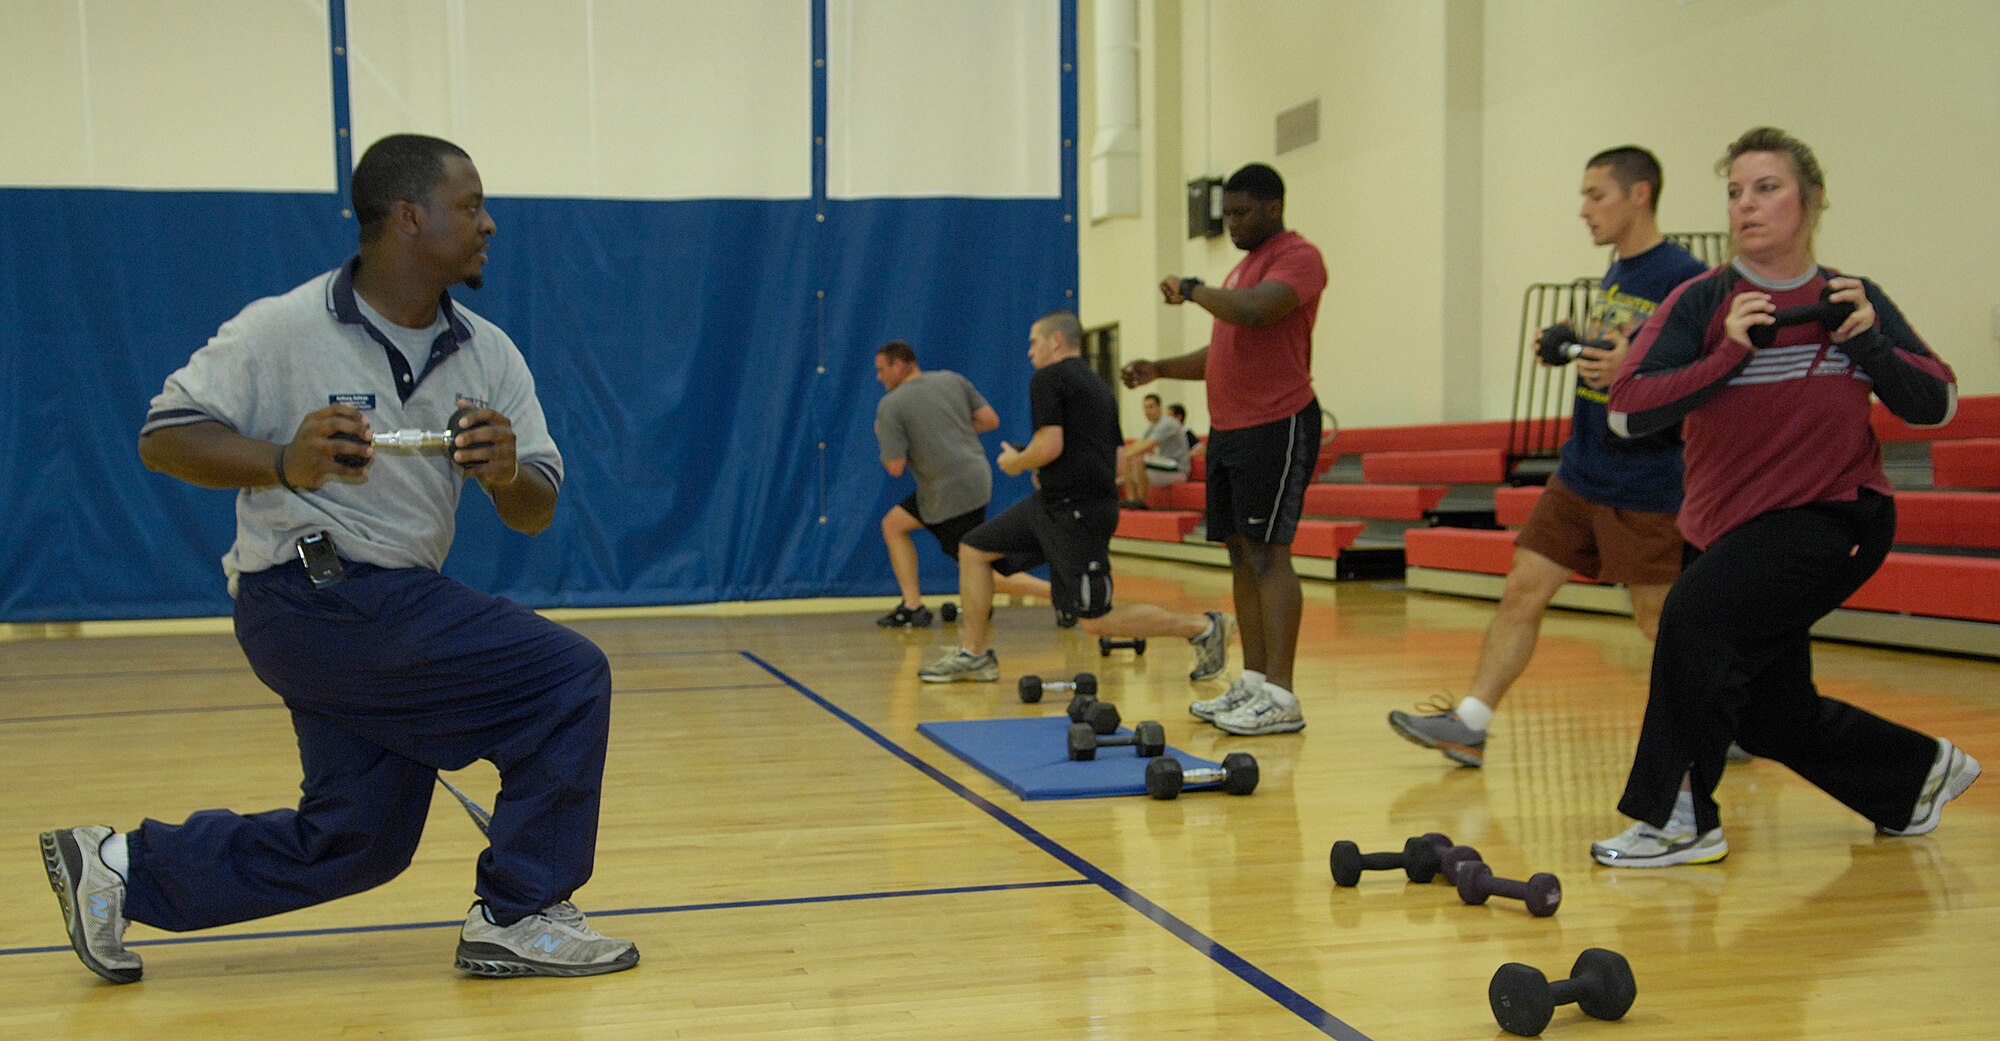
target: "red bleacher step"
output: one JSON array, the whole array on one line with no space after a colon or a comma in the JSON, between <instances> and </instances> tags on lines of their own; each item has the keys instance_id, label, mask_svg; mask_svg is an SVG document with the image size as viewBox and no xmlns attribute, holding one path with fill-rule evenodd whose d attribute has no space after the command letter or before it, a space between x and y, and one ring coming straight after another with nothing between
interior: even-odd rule
<instances>
[{"instance_id":1,"label":"red bleacher step","mask_svg":"<svg viewBox=\"0 0 2000 1041\"><path fill-rule=\"evenodd\" d=\"M1199 524L1203 514L1191 511L1165 510L1121 510L1119 523L1114 533L1117 537L1170 542L1179 542Z\"/></svg>"},{"instance_id":2,"label":"red bleacher step","mask_svg":"<svg viewBox=\"0 0 2000 1041\"><path fill-rule=\"evenodd\" d=\"M1425 451L1390 451L1370 452L1362 455L1363 478L1370 483L1499 483L1505 480L1507 472L1507 453L1503 448Z\"/></svg>"},{"instance_id":3,"label":"red bleacher step","mask_svg":"<svg viewBox=\"0 0 2000 1041\"><path fill-rule=\"evenodd\" d=\"M1495 521L1503 526L1514 527L1524 526L1545 489L1541 486L1524 486L1520 487L1505 487L1494 490Z\"/></svg>"},{"instance_id":4,"label":"red bleacher step","mask_svg":"<svg viewBox=\"0 0 2000 1041\"><path fill-rule=\"evenodd\" d=\"M1934 486L1942 488L2000 489L2000 438L1976 438L1967 440L1934 442L1930 447Z\"/></svg>"},{"instance_id":5,"label":"red bleacher step","mask_svg":"<svg viewBox=\"0 0 2000 1041\"><path fill-rule=\"evenodd\" d=\"M1900 544L1991 549L2000 549L2000 496L1989 492L1908 491L1895 494L1897 521L1895 541Z\"/></svg>"},{"instance_id":6,"label":"red bleacher step","mask_svg":"<svg viewBox=\"0 0 2000 1041\"><path fill-rule=\"evenodd\" d=\"M1913 427L1894 417L1879 400L1872 404L1871 423L1879 438L1885 441L1940 441L1985 438L2000 438L2000 395L1982 395L1960 398L1951 421L1939 427Z\"/></svg>"},{"instance_id":7,"label":"red bleacher step","mask_svg":"<svg viewBox=\"0 0 2000 1041\"><path fill-rule=\"evenodd\" d=\"M2000 589L2000 558L1970 557L1890 551L1880 569L1842 606L1857 609L1987 622L2000 622L2000 597L1993 596L1994 589Z\"/></svg>"},{"instance_id":8,"label":"red bleacher step","mask_svg":"<svg viewBox=\"0 0 2000 1041\"><path fill-rule=\"evenodd\" d=\"M1292 546L1292 555L1330 559L1336 557L1340 551L1350 547L1366 526L1359 522L1304 519L1299 522Z\"/></svg>"},{"instance_id":9,"label":"red bleacher step","mask_svg":"<svg viewBox=\"0 0 2000 1041\"><path fill-rule=\"evenodd\" d=\"M1421 520L1426 510L1435 507L1448 491L1448 487L1441 485L1371 484L1312 484L1305 492L1304 513L1315 516L1350 517L1381 519Z\"/></svg>"},{"instance_id":10,"label":"red bleacher step","mask_svg":"<svg viewBox=\"0 0 2000 1041\"><path fill-rule=\"evenodd\" d=\"M1409 566L1504 576L1511 568L1517 531L1445 527L1411 529L1404 533L1405 559ZM1571 581L1595 584L1595 580L1573 573Z\"/></svg>"}]
</instances>

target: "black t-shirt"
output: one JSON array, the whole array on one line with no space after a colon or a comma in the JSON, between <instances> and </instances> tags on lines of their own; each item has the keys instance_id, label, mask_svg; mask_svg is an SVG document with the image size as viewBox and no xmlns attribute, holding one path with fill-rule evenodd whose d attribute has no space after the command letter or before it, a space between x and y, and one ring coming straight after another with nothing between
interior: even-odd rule
<instances>
[{"instance_id":1,"label":"black t-shirt","mask_svg":"<svg viewBox=\"0 0 2000 1041\"><path fill-rule=\"evenodd\" d=\"M1033 429L1060 425L1063 435L1063 449L1059 457L1039 471L1041 494L1048 500L1116 499L1116 453L1122 441L1115 401L1108 385L1079 357L1072 356L1036 371L1030 382L1030 407Z\"/></svg>"}]
</instances>

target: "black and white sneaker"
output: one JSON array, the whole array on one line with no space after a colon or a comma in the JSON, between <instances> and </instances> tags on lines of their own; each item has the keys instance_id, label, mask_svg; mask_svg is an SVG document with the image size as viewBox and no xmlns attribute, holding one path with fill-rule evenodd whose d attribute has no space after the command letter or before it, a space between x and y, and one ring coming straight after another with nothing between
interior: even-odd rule
<instances>
[{"instance_id":1,"label":"black and white sneaker","mask_svg":"<svg viewBox=\"0 0 2000 1041\"><path fill-rule=\"evenodd\" d=\"M884 628L929 628L933 621L933 614L927 607L919 606L913 609L903 604L899 601L894 610L877 619L876 624Z\"/></svg>"}]
</instances>

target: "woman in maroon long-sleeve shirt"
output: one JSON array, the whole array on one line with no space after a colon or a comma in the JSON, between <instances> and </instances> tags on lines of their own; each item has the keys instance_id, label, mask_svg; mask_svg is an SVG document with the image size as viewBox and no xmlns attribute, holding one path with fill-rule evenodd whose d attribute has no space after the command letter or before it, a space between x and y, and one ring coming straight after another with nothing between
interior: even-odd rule
<instances>
[{"instance_id":1,"label":"woman in maroon long-sleeve shirt","mask_svg":"<svg viewBox=\"0 0 2000 1041\"><path fill-rule=\"evenodd\" d=\"M1666 601L1654 657L1649 705L1620 811L1639 823L1591 847L1597 862L1618 868L1715 862L1728 854L1713 796L1731 738L1758 755L1783 763L1891 835L1925 834L1936 827L1942 806L1978 777L1979 763L1954 746L1817 693L1811 676L1810 627L1853 593L1878 568L1894 539L1894 502L1870 419L1870 394L1914 426L1945 424L1956 406L1955 379L1876 284L1821 266L1812 255L1813 232L1825 207L1825 179L1810 148L1781 130L1753 128L1731 145L1718 167L1727 178L1734 260L1676 290L1641 331L1610 391L1611 424L1618 433L1636 435L1683 423L1686 493L1679 526L1701 554L1682 574ZM1779 326L1778 311L1825 302L1847 312ZM1753 346L1760 325L1776 335L1766 347Z\"/></svg>"}]
</instances>

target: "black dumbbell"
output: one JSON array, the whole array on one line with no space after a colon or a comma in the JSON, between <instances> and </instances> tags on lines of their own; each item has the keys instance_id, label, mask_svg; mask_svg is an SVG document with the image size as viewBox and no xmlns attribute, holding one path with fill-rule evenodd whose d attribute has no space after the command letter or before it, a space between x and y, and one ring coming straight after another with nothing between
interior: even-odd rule
<instances>
[{"instance_id":1,"label":"black dumbbell","mask_svg":"<svg viewBox=\"0 0 2000 1041\"><path fill-rule=\"evenodd\" d=\"M1114 734L1119 728L1121 721L1120 713L1113 703L1093 699L1082 707L1079 714L1076 710L1075 701L1072 702L1072 713L1073 725L1079 723L1088 725L1092 732L1100 736Z\"/></svg>"},{"instance_id":2,"label":"black dumbbell","mask_svg":"<svg viewBox=\"0 0 2000 1041\"><path fill-rule=\"evenodd\" d=\"M1616 952L1601 948L1588 948L1579 955L1567 980L1551 983L1540 970L1521 963L1505 963L1497 970L1489 985L1489 1003L1498 1023L1506 1032L1533 1037L1542 1033L1551 1020L1557 1006L1574 1002L1584 1014L1602 1020L1620 1020L1636 1000L1636 983L1627 959Z\"/></svg>"},{"instance_id":3,"label":"black dumbbell","mask_svg":"<svg viewBox=\"0 0 2000 1041\"><path fill-rule=\"evenodd\" d=\"M1177 758L1164 756L1149 761L1145 776L1147 792L1153 799L1172 800L1187 786L1218 787L1231 794L1244 795L1252 793L1258 785L1259 773L1257 762L1251 754L1238 752L1227 754L1219 767L1202 767L1184 768Z\"/></svg>"},{"instance_id":4,"label":"black dumbbell","mask_svg":"<svg viewBox=\"0 0 2000 1041\"><path fill-rule=\"evenodd\" d=\"M1462 864L1457 873L1456 886L1460 897L1466 904L1484 904L1491 895L1522 900L1531 914L1537 917L1546 917L1555 914L1561 903L1561 889L1557 877L1549 873L1538 873L1523 881L1504 878L1495 875L1490 867L1479 860Z\"/></svg>"},{"instance_id":5,"label":"black dumbbell","mask_svg":"<svg viewBox=\"0 0 2000 1041\"><path fill-rule=\"evenodd\" d=\"M948 602L942 604L938 614L944 623L951 623L957 621L959 610L955 602Z\"/></svg>"},{"instance_id":6,"label":"black dumbbell","mask_svg":"<svg viewBox=\"0 0 2000 1041\"><path fill-rule=\"evenodd\" d=\"M385 433L376 439L389 444L399 444L410 448L438 446L441 440L443 453L449 459L458 447L455 440L458 434L465 432L460 428L461 421L475 409L469 406L457 408L447 420L444 431L438 432L413 430ZM336 461L351 467L367 466L369 459L356 455L336 455ZM361 438L348 434L333 434L330 439L359 443L363 443ZM416 437L416 441L396 441L397 434L407 437ZM480 464L464 465L453 463L467 470Z\"/></svg>"},{"instance_id":7,"label":"black dumbbell","mask_svg":"<svg viewBox=\"0 0 2000 1041\"><path fill-rule=\"evenodd\" d=\"M1356 843L1346 840L1337 841L1330 850L1329 861L1332 875L1337 885L1351 887L1357 885L1363 871L1401 869L1412 882L1428 882L1439 873L1441 852L1451 847L1451 839L1437 832L1428 834L1409 838L1400 852L1362 853Z\"/></svg>"},{"instance_id":8,"label":"black dumbbell","mask_svg":"<svg viewBox=\"0 0 2000 1041\"><path fill-rule=\"evenodd\" d=\"M1097 700L1094 694L1086 694L1078 693L1073 695L1066 709L1066 714L1072 723L1085 721L1090 707L1095 704Z\"/></svg>"},{"instance_id":9,"label":"black dumbbell","mask_svg":"<svg viewBox=\"0 0 2000 1041\"><path fill-rule=\"evenodd\" d=\"M1816 323L1822 324L1829 332L1836 330L1854 313L1855 305L1845 302L1835 302L1830 299L1832 291L1830 286L1822 289L1820 303L1780 309L1772 313L1773 323L1753 325L1748 328L1749 339L1753 345L1760 348L1772 346L1775 342L1778 329L1786 326Z\"/></svg>"},{"instance_id":10,"label":"black dumbbell","mask_svg":"<svg viewBox=\"0 0 2000 1041\"><path fill-rule=\"evenodd\" d=\"M1040 676L1026 675L1021 677L1017 685L1019 700L1024 703L1038 703L1045 691L1061 692L1066 691L1094 698L1098 689L1097 678L1091 673L1079 672L1070 681L1044 680Z\"/></svg>"},{"instance_id":11,"label":"black dumbbell","mask_svg":"<svg viewBox=\"0 0 2000 1041\"><path fill-rule=\"evenodd\" d=\"M1166 744L1163 725L1154 721L1145 721L1138 724L1132 733L1123 735L1112 733L1100 735L1089 722L1075 722L1069 728L1067 734L1068 758L1073 761L1094 761L1098 747L1134 746L1138 758L1150 758L1162 755Z\"/></svg>"},{"instance_id":12,"label":"black dumbbell","mask_svg":"<svg viewBox=\"0 0 2000 1041\"><path fill-rule=\"evenodd\" d=\"M1147 640L1143 637L1127 639L1120 639L1109 637L1100 637L1098 643L1101 657L1108 657L1114 650L1125 649L1131 649L1141 656L1145 655Z\"/></svg>"},{"instance_id":13,"label":"black dumbbell","mask_svg":"<svg viewBox=\"0 0 2000 1041\"><path fill-rule=\"evenodd\" d=\"M1465 864L1482 861L1482 856L1475 848L1464 845L1454 845L1444 851L1440 856L1440 866L1438 877L1447 884L1455 885L1460 868Z\"/></svg>"},{"instance_id":14,"label":"black dumbbell","mask_svg":"<svg viewBox=\"0 0 2000 1041\"><path fill-rule=\"evenodd\" d=\"M1573 328L1567 323L1559 323L1546 328L1538 338L1537 350L1539 357L1550 366L1561 366L1580 357L1582 348L1587 347L1609 350L1614 346L1610 341L1601 339L1579 340Z\"/></svg>"}]
</instances>

